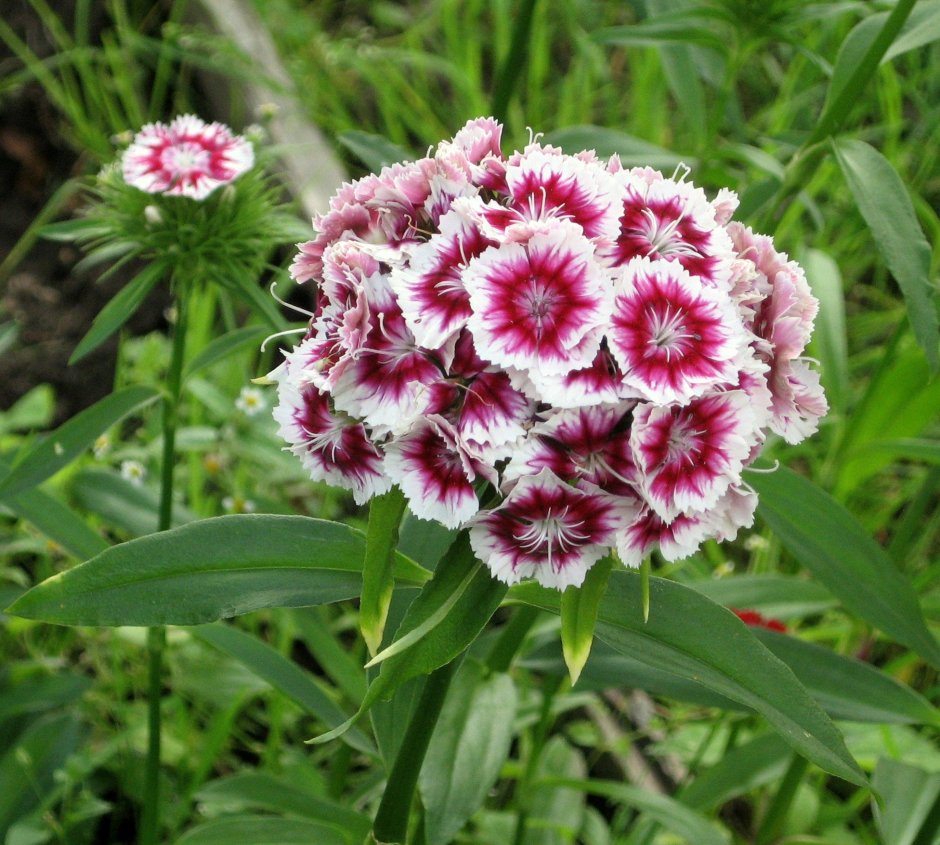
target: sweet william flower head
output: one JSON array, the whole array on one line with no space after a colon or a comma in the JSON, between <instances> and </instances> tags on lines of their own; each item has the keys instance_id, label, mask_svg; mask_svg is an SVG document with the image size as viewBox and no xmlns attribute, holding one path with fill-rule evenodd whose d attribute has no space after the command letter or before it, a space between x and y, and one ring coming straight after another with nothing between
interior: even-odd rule
<instances>
[{"instance_id":1,"label":"sweet william flower head","mask_svg":"<svg viewBox=\"0 0 940 845\"><path fill-rule=\"evenodd\" d=\"M145 125L137 134L122 157L123 178L130 185L146 192L190 197L195 200L202 200L219 187L231 182L254 165L254 149L249 141L232 133L228 127L218 123L207 124L195 115L181 115L167 125L159 122Z\"/></svg>"},{"instance_id":2,"label":"sweet william flower head","mask_svg":"<svg viewBox=\"0 0 940 845\"><path fill-rule=\"evenodd\" d=\"M794 443L811 433L826 407L817 374L802 356L817 307L798 265L776 250L770 237L753 233L733 220L738 197L725 188L710 198L685 175L667 176L651 168L625 169L616 157L604 163L590 150L571 155L536 141L504 157L499 123L480 117L418 161L395 165L342 187L299 250L291 270L296 282L317 285L317 307L303 342L276 371L280 432L312 476L350 489L358 503L398 485L415 516L469 531L471 547L497 578L512 583L528 578L558 589L580 585L593 564L615 548L625 564L635 567L654 550L670 561L693 554L705 540L729 540L752 522L757 502L743 475L772 431Z\"/></svg>"}]
</instances>

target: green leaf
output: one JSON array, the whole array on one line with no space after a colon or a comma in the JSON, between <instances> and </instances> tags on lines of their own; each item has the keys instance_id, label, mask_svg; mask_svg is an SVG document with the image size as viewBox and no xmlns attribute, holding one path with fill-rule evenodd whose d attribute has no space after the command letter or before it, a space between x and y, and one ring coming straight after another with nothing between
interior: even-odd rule
<instances>
[{"instance_id":1,"label":"green leaf","mask_svg":"<svg viewBox=\"0 0 940 845\"><path fill-rule=\"evenodd\" d=\"M447 528L438 522L420 519L409 511L405 515L400 531L398 547L399 551L428 569L433 570L456 538L458 531Z\"/></svg>"},{"instance_id":2,"label":"green leaf","mask_svg":"<svg viewBox=\"0 0 940 845\"><path fill-rule=\"evenodd\" d=\"M334 828L345 835L351 845L358 845L365 839L371 827L371 822L367 817L336 803L325 800L312 792L303 789L297 784L264 772L244 772L212 781L198 791L195 796L200 805L211 809L216 803L227 810L259 809L308 818Z\"/></svg>"},{"instance_id":3,"label":"green leaf","mask_svg":"<svg viewBox=\"0 0 940 845\"><path fill-rule=\"evenodd\" d=\"M845 121L851 109L862 96L869 81L910 14L916 0L898 0L889 15L877 24L878 32L874 31L875 25L863 21L846 37L837 56L823 112L803 148L809 147L825 139L838 130Z\"/></svg>"},{"instance_id":4,"label":"green leaf","mask_svg":"<svg viewBox=\"0 0 940 845\"><path fill-rule=\"evenodd\" d=\"M698 810L708 811L718 807L735 797L752 791L780 779L784 774L792 757L792 752L780 736L774 733L767 733L740 745L725 754L711 767L696 773L695 779L679 793L678 798L684 804Z\"/></svg>"},{"instance_id":5,"label":"green leaf","mask_svg":"<svg viewBox=\"0 0 940 845\"><path fill-rule=\"evenodd\" d=\"M498 607L508 587L491 576L487 567L476 559L470 546L467 531L462 531L438 566L431 580L427 582L407 610L391 646L376 656L372 663L381 662L381 670L370 686L359 711L344 726L314 739L318 743L329 741L348 728L364 715L375 701L388 697L402 684L413 677L430 674L434 670L451 662L473 642Z\"/></svg>"},{"instance_id":6,"label":"green leaf","mask_svg":"<svg viewBox=\"0 0 940 845\"><path fill-rule=\"evenodd\" d=\"M867 387L860 403L853 407L851 425L846 427L840 450L834 496L843 502L867 480L892 462L889 452L868 448L873 441L915 438L934 424L940 414L940 379L931 380L926 360L921 351L912 345L893 354L889 349L883 354L889 359L881 365Z\"/></svg>"},{"instance_id":7,"label":"green leaf","mask_svg":"<svg viewBox=\"0 0 940 845\"><path fill-rule=\"evenodd\" d=\"M0 434L15 431L25 431L45 428L51 424L55 411L55 399L54 392L51 386L47 384L40 384L30 390L19 399L7 410L0 413Z\"/></svg>"},{"instance_id":8,"label":"green leaf","mask_svg":"<svg viewBox=\"0 0 940 845\"><path fill-rule=\"evenodd\" d=\"M905 763L887 758L880 758L877 763L872 780L873 788L883 801L876 809L876 819L883 842L893 845L908 845L936 843L940 837L940 772L928 772Z\"/></svg>"},{"instance_id":9,"label":"green leaf","mask_svg":"<svg viewBox=\"0 0 940 845\"><path fill-rule=\"evenodd\" d=\"M921 0L914 8L899 35L892 43L882 59L882 64L904 53L921 47L940 39L940 0Z\"/></svg>"},{"instance_id":10,"label":"green leaf","mask_svg":"<svg viewBox=\"0 0 940 845\"><path fill-rule=\"evenodd\" d=\"M323 608L298 608L291 613L292 619L302 640L321 668L352 701L359 702L365 696L367 685L365 672L360 661L343 646L342 642L327 623Z\"/></svg>"},{"instance_id":11,"label":"green leaf","mask_svg":"<svg viewBox=\"0 0 940 845\"><path fill-rule=\"evenodd\" d=\"M414 159L414 155L409 151L381 136L356 130L351 130L339 134L336 139L350 151L364 164L372 171L378 172L385 166Z\"/></svg>"},{"instance_id":12,"label":"green leaf","mask_svg":"<svg viewBox=\"0 0 940 845\"><path fill-rule=\"evenodd\" d=\"M80 743L83 732L75 715L67 713L41 719L28 727L0 757L0 811L0 839L6 842L6 833L12 823L38 806L55 785L55 773L62 768Z\"/></svg>"},{"instance_id":13,"label":"green leaf","mask_svg":"<svg viewBox=\"0 0 940 845\"><path fill-rule=\"evenodd\" d=\"M89 468L78 471L69 481L68 489L77 505L102 517L108 524L134 536L141 536L155 532L158 527L159 494L155 489L131 482L111 469ZM197 517L180 503L174 503L172 518L172 528L195 521Z\"/></svg>"},{"instance_id":14,"label":"green leaf","mask_svg":"<svg viewBox=\"0 0 940 845\"><path fill-rule=\"evenodd\" d=\"M685 584L725 607L741 609L758 609L767 616L785 619L819 613L836 606L837 600L825 587L811 580L791 576L773 575L736 574L732 577L692 581Z\"/></svg>"},{"instance_id":15,"label":"green leaf","mask_svg":"<svg viewBox=\"0 0 940 845\"><path fill-rule=\"evenodd\" d=\"M591 653L578 682L577 690L604 690L614 688L637 688L654 695L704 706L730 710L746 709L739 703L716 693L690 678L677 675L618 652L604 641L596 637ZM530 653L519 664L526 668L540 673L564 676L567 670L557 637L553 635L552 639Z\"/></svg>"},{"instance_id":16,"label":"green leaf","mask_svg":"<svg viewBox=\"0 0 940 845\"><path fill-rule=\"evenodd\" d=\"M622 653L682 677L689 678L760 713L798 751L824 770L855 783L864 784L864 776L849 754L837 729L785 664L771 654L735 615L690 589L661 578L651 578L652 611L646 624L643 620L639 574L614 571L599 610L597 636ZM530 583L513 587L510 597L558 612L558 594Z\"/></svg>"},{"instance_id":17,"label":"green leaf","mask_svg":"<svg viewBox=\"0 0 940 845\"><path fill-rule=\"evenodd\" d=\"M193 635L238 661L281 693L312 714L332 729L345 722L348 717L316 680L271 646L248 633L227 625L218 623L193 628ZM373 756L377 753L373 743L360 731L353 729L344 734L343 740L354 749Z\"/></svg>"},{"instance_id":18,"label":"green leaf","mask_svg":"<svg viewBox=\"0 0 940 845\"><path fill-rule=\"evenodd\" d=\"M508 675L502 673L486 678L484 668L478 663L467 659L458 671L431 739L419 779L419 787L425 810L425 836L427 845L447 845L483 802L497 779L511 748L514 721L518 698L514 683Z\"/></svg>"},{"instance_id":19,"label":"green leaf","mask_svg":"<svg viewBox=\"0 0 940 845\"><path fill-rule=\"evenodd\" d=\"M9 474L0 481L0 498L7 499L41 483L68 464L81 453L92 446L96 438L125 417L140 410L155 401L161 395L152 387L136 386L113 393L76 415L43 439L15 463Z\"/></svg>"},{"instance_id":20,"label":"green leaf","mask_svg":"<svg viewBox=\"0 0 940 845\"><path fill-rule=\"evenodd\" d=\"M97 348L130 319L143 303L150 292L160 280L168 275L167 267L161 262L154 262L146 267L122 288L117 295L108 302L95 318L91 327L73 352L69 360L69 365L76 364Z\"/></svg>"},{"instance_id":21,"label":"green leaf","mask_svg":"<svg viewBox=\"0 0 940 845\"><path fill-rule=\"evenodd\" d=\"M755 627L754 633L770 651L789 666L800 681L833 719L859 722L929 724L940 727L940 712L929 701L907 686L869 664L841 655L796 637Z\"/></svg>"},{"instance_id":22,"label":"green leaf","mask_svg":"<svg viewBox=\"0 0 940 845\"><path fill-rule=\"evenodd\" d=\"M690 843L697 845L728 845L731 840L728 833L720 829L710 820L669 796L657 794L638 787L606 780L549 777L538 781L539 785L557 786L580 790L593 795L598 795L633 808Z\"/></svg>"},{"instance_id":23,"label":"green leaf","mask_svg":"<svg viewBox=\"0 0 940 845\"><path fill-rule=\"evenodd\" d=\"M18 517L31 523L43 534L75 557L83 560L92 557L109 547L108 542L88 526L85 520L80 517L51 495L42 490L33 489L4 499L3 504ZM10 466L0 458L0 476L9 471Z\"/></svg>"},{"instance_id":24,"label":"green leaf","mask_svg":"<svg viewBox=\"0 0 940 845\"><path fill-rule=\"evenodd\" d=\"M838 266L829 254L820 250L810 249L801 258L813 295L819 300L819 311L810 351L820 362L820 373L831 408L838 411L845 411L849 388L847 340L843 286Z\"/></svg>"},{"instance_id":25,"label":"green leaf","mask_svg":"<svg viewBox=\"0 0 940 845\"><path fill-rule=\"evenodd\" d=\"M914 590L883 550L845 508L820 488L790 470L781 467L771 474L750 474L749 481L759 495L759 513L789 551L821 582L850 609L889 636L911 648L934 667L940 667L940 648L925 624Z\"/></svg>"},{"instance_id":26,"label":"green leaf","mask_svg":"<svg viewBox=\"0 0 940 845\"><path fill-rule=\"evenodd\" d=\"M564 657L572 684L576 683L589 656L594 638L594 632L599 603L604 594L613 564L613 559L609 556L594 564L588 571L581 587L568 587L562 592L560 604L561 624L561 638Z\"/></svg>"},{"instance_id":27,"label":"green leaf","mask_svg":"<svg viewBox=\"0 0 940 845\"><path fill-rule=\"evenodd\" d=\"M184 380L195 373L258 343L268 332L267 328L256 326L246 326L229 332L214 339L208 344L187 364L183 376Z\"/></svg>"},{"instance_id":28,"label":"green leaf","mask_svg":"<svg viewBox=\"0 0 940 845\"><path fill-rule=\"evenodd\" d=\"M914 334L925 354L932 374L940 370L940 338L936 306L933 299L934 290L929 277L931 250L918 221L907 189L889 161L870 145L858 140L842 139L833 142L833 149L859 210L872 232L875 246L903 293Z\"/></svg>"},{"instance_id":29,"label":"green leaf","mask_svg":"<svg viewBox=\"0 0 940 845\"><path fill-rule=\"evenodd\" d=\"M321 823L308 820L280 818L268 816L245 815L230 816L202 824L186 832L175 841L175 845L257 845L341 845L348 845L348 840L334 828Z\"/></svg>"},{"instance_id":30,"label":"green leaf","mask_svg":"<svg viewBox=\"0 0 940 845\"><path fill-rule=\"evenodd\" d=\"M361 588L361 566L365 545L362 534L345 525L304 517L253 514L224 516L201 521L111 547L85 563L44 581L19 598L7 611L13 614L60 624L83 625L194 625L234 616L266 607L294 607L321 604L357 597ZM419 584L427 576L423 569L399 555L395 572L406 581Z\"/></svg>"},{"instance_id":31,"label":"green leaf","mask_svg":"<svg viewBox=\"0 0 940 845\"><path fill-rule=\"evenodd\" d=\"M394 585L393 567L394 551L398 543L398 534L405 508L405 496L397 486L390 491L371 500L366 538L366 548L363 566L363 582L359 618L360 629L371 655L375 655L381 644L389 606Z\"/></svg>"},{"instance_id":32,"label":"green leaf","mask_svg":"<svg viewBox=\"0 0 940 845\"><path fill-rule=\"evenodd\" d=\"M665 170L673 169L683 161L693 166L694 159L670 151L628 134L607 128L589 125L581 125L568 127L548 133L545 137L545 142L560 147L571 155L586 149L593 149L601 158L617 154L625 166L649 166Z\"/></svg>"},{"instance_id":33,"label":"green leaf","mask_svg":"<svg viewBox=\"0 0 940 845\"><path fill-rule=\"evenodd\" d=\"M895 457L933 464L940 464L940 441L917 438L900 438L889 440L873 441L866 444L866 449L889 453Z\"/></svg>"},{"instance_id":34,"label":"green leaf","mask_svg":"<svg viewBox=\"0 0 940 845\"><path fill-rule=\"evenodd\" d=\"M85 676L67 673L52 675L46 675L21 681L6 689L0 690L0 722L19 715L39 713L74 703L93 685L91 679Z\"/></svg>"},{"instance_id":35,"label":"green leaf","mask_svg":"<svg viewBox=\"0 0 940 845\"><path fill-rule=\"evenodd\" d=\"M700 21L689 15L685 15L682 19L649 19L642 23L604 28L594 33L593 38L597 43L621 46L644 47L659 47L665 44L696 44L709 47L720 53L728 53L728 46L726 40L716 33L702 26Z\"/></svg>"}]
</instances>

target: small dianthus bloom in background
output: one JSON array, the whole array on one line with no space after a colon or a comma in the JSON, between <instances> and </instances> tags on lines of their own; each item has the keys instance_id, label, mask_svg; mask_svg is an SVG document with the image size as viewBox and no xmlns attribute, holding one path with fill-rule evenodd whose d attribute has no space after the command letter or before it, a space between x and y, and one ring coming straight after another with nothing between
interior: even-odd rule
<instances>
[{"instance_id":1,"label":"small dianthus bloom in background","mask_svg":"<svg viewBox=\"0 0 940 845\"><path fill-rule=\"evenodd\" d=\"M255 416L267 408L267 403L263 394L260 389L253 387L243 387L238 397L235 401L235 407L244 414L249 417Z\"/></svg>"},{"instance_id":2,"label":"small dianthus bloom in background","mask_svg":"<svg viewBox=\"0 0 940 845\"><path fill-rule=\"evenodd\" d=\"M139 461L133 460L126 460L121 463L120 470L121 477L137 486L142 485L147 473L145 468Z\"/></svg>"},{"instance_id":3,"label":"small dianthus bloom in background","mask_svg":"<svg viewBox=\"0 0 940 845\"><path fill-rule=\"evenodd\" d=\"M760 627L780 633L787 633L787 627L782 621L772 618L766 617L759 612L751 609L739 609L731 608L732 612L747 625L754 627Z\"/></svg>"},{"instance_id":4,"label":"small dianthus bloom in background","mask_svg":"<svg viewBox=\"0 0 940 845\"><path fill-rule=\"evenodd\" d=\"M812 433L827 407L817 375L803 355L818 307L799 265L774 248L773 241L732 220L738 197L727 189L710 198L681 172L668 176L649 167L626 169L617 156L602 161L592 150L571 155L537 140L504 157L499 123L481 117L418 161L396 164L341 188L292 263L293 278L318 285L317 306L303 340L275 371L279 432L313 478L349 489L359 504L398 485L415 516L469 531L470 545L496 577L511 584L527 577L558 589L581 585L589 569L614 548L627 566L637 566L655 549L669 561L689 556L707 539L728 540L752 523L758 497L743 478L771 431L793 444Z\"/></svg>"},{"instance_id":5,"label":"small dianthus bloom in background","mask_svg":"<svg viewBox=\"0 0 940 845\"><path fill-rule=\"evenodd\" d=\"M159 122L145 125L135 136L122 158L122 170L125 181L130 185L146 192L185 196L197 200L203 199L219 187L232 181L254 165L254 152L251 143L220 123L207 124L195 115L181 115L167 125Z\"/></svg>"}]
</instances>

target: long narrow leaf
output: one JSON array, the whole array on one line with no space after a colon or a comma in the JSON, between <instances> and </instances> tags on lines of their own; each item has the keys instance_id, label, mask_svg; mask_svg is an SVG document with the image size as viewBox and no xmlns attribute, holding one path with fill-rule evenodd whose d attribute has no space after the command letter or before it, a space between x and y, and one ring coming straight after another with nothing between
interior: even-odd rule
<instances>
[{"instance_id":1,"label":"long narrow leaf","mask_svg":"<svg viewBox=\"0 0 940 845\"><path fill-rule=\"evenodd\" d=\"M16 462L7 476L0 481L0 498L7 499L41 483L64 467L85 450L91 447L97 437L122 419L154 402L160 395L156 389L143 386L134 386L111 394L78 414L47 436L36 446Z\"/></svg>"},{"instance_id":2,"label":"long narrow leaf","mask_svg":"<svg viewBox=\"0 0 940 845\"><path fill-rule=\"evenodd\" d=\"M358 596L361 586L361 566L365 544L362 534L345 525L304 517L253 514L223 516L150 535L110 548L86 563L46 580L20 597L7 611L13 614L60 624L81 625L194 625L234 616L265 607L295 607L329 603ZM397 556L396 573L406 581L419 584L426 576L425 571L403 556Z\"/></svg>"},{"instance_id":3,"label":"long narrow leaf","mask_svg":"<svg viewBox=\"0 0 940 845\"><path fill-rule=\"evenodd\" d=\"M933 289L929 277L931 250L915 214L909 194L901 179L888 160L870 145L858 140L841 139L833 143L836 156L859 210L874 235L874 244L903 293L914 334L926 356L931 372L935 374L940 368L940 339L936 306L932 296Z\"/></svg>"},{"instance_id":4,"label":"long narrow leaf","mask_svg":"<svg viewBox=\"0 0 940 845\"><path fill-rule=\"evenodd\" d=\"M693 680L762 714L794 748L823 769L855 783L865 783L864 776L849 753L838 730L785 664L771 654L736 616L688 588L661 578L651 578L652 613L644 623L639 574L617 571L611 575L608 590L599 610L597 636L620 652L667 671ZM559 594L530 583L513 587L512 597L558 613Z\"/></svg>"},{"instance_id":5,"label":"long narrow leaf","mask_svg":"<svg viewBox=\"0 0 940 845\"><path fill-rule=\"evenodd\" d=\"M458 537L435 571L433 578L426 584L409 607L391 645L376 657L381 660L381 670L370 686L359 710L346 724L313 740L318 743L326 742L340 735L366 713L373 703L390 696L400 686L413 677L428 674L458 657L475 639L498 607L508 587L491 576L487 567L475 559L465 530Z\"/></svg>"},{"instance_id":6,"label":"long narrow leaf","mask_svg":"<svg viewBox=\"0 0 940 845\"><path fill-rule=\"evenodd\" d=\"M42 490L33 489L3 499L3 504L17 516L33 524L37 529L72 555L82 560L93 557L109 547L108 542L88 526L86 522L56 498ZM10 466L0 458L0 475L9 471Z\"/></svg>"},{"instance_id":7,"label":"long narrow leaf","mask_svg":"<svg viewBox=\"0 0 940 845\"><path fill-rule=\"evenodd\" d=\"M104 307L95 318L91 327L73 352L69 360L70 365L76 364L97 348L133 316L159 281L167 275L167 269L160 261L150 264L122 288Z\"/></svg>"},{"instance_id":8,"label":"long narrow leaf","mask_svg":"<svg viewBox=\"0 0 940 845\"><path fill-rule=\"evenodd\" d=\"M786 468L781 468L771 474L752 474L748 480L760 495L759 513L793 555L821 582L849 608L889 636L913 649L935 667L940 667L940 646L927 628L913 588L897 569L886 553L843 506L817 486Z\"/></svg>"},{"instance_id":9,"label":"long narrow leaf","mask_svg":"<svg viewBox=\"0 0 940 845\"><path fill-rule=\"evenodd\" d=\"M272 647L248 633L232 626L218 623L194 628L193 635L238 661L281 693L331 727L335 727L346 720L347 716L313 677L306 673L296 664ZM353 748L364 753L373 755L377 754L375 747L364 734L354 729L343 735L343 740Z\"/></svg>"}]
</instances>

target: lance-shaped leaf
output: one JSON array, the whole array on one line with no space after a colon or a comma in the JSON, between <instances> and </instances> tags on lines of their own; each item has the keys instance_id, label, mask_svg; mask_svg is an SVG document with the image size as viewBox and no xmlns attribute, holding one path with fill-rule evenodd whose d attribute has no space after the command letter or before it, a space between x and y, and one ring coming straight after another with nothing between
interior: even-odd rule
<instances>
[{"instance_id":1,"label":"lance-shaped leaf","mask_svg":"<svg viewBox=\"0 0 940 845\"><path fill-rule=\"evenodd\" d=\"M312 606L356 597L361 590L361 568L365 545L363 534L345 525L306 517L252 514L217 517L136 539L110 548L85 563L50 578L25 593L9 609L10 613L53 623L77 625L194 625L238 615L262 608ZM408 583L422 583L427 572L402 556L396 556L396 574Z\"/></svg>"},{"instance_id":2,"label":"lance-shaped leaf","mask_svg":"<svg viewBox=\"0 0 940 845\"><path fill-rule=\"evenodd\" d=\"M935 374L940 366L940 338L936 306L933 298L934 290L930 280L930 262L931 250L915 214L911 199L903 182L888 160L870 145L858 140L842 139L832 142L835 154L859 210L872 232L874 244L900 288L906 302L908 315L917 341L923 349L931 372Z\"/></svg>"},{"instance_id":3,"label":"lance-shaped leaf","mask_svg":"<svg viewBox=\"0 0 940 845\"><path fill-rule=\"evenodd\" d=\"M749 481L759 494L759 513L789 551L847 607L884 633L911 648L935 667L940 667L940 646L927 628L914 590L885 552L843 506L813 483L782 467L770 474L750 474Z\"/></svg>"},{"instance_id":4,"label":"lance-shaped leaf","mask_svg":"<svg viewBox=\"0 0 940 845\"><path fill-rule=\"evenodd\" d=\"M335 828L346 837L351 845L357 845L365 839L372 824L366 816L324 798L310 784L297 782L263 772L243 771L238 773L212 781L200 789L194 796L201 806L213 810L259 810L287 814L309 819Z\"/></svg>"},{"instance_id":5,"label":"lance-shaped leaf","mask_svg":"<svg viewBox=\"0 0 940 845\"><path fill-rule=\"evenodd\" d=\"M196 627L192 633L199 639L220 650L241 663L256 675L266 681L275 689L318 718L326 725L335 727L347 720L347 715L313 677L271 646L248 633L231 626L218 623ZM343 740L354 749L373 756L377 754L374 744L360 731L353 729L344 735Z\"/></svg>"},{"instance_id":6,"label":"lance-shaped leaf","mask_svg":"<svg viewBox=\"0 0 940 845\"><path fill-rule=\"evenodd\" d=\"M606 593L599 607L596 635L620 652L700 684L759 712L794 748L823 769L855 783L863 784L865 779L832 722L784 663L772 655L735 615L688 588L662 578L651 578L651 598L654 611L646 623L643 619L640 578L636 573L616 572L611 575ZM511 595L515 598L558 613L559 595L532 583L515 586Z\"/></svg>"},{"instance_id":7,"label":"lance-shaped leaf","mask_svg":"<svg viewBox=\"0 0 940 845\"><path fill-rule=\"evenodd\" d=\"M359 618L360 628L370 653L374 656L381 644L390 601L394 585L393 565L394 561L394 551L398 543L398 533L405 507L405 499L402 491L395 486L391 491L373 498L370 504L369 519L366 536L366 547L363 565L363 582Z\"/></svg>"},{"instance_id":8,"label":"lance-shaped leaf","mask_svg":"<svg viewBox=\"0 0 940 845\"><path fill-rule=\"evenodd\" d=\"M349 845L349 839L333 827L318 821L257 815L237 814L204 823L187 831L176 840L176 845L231 845L237 843L244 845L308 845L313 842L319 845Z\"/></svg>"},{"instance_id":9,"label":"lance-shaped leaf","mask_svg":"<svg viewBox=\"0 0 940 845\"><path fill-rule=\"evenodd\" d=\"M160 393L152 387L134 386L111 394L78 414L48 435L16 462L10 472L0 482L0 498L7 499L39 484L56 473L94 443L95 439L125 417L143 408L157 399Z\"/></svg>"},{"instance_id":10,"label":"lance-shaped leaf","mask_svg":"<svg viewBox=\"0 0 940 845\"><path fill-rule=\"evenodd\" d=\"M257 346L269 330L258 326L246 326L231 331L216 338L209 343L187 364L183 376L184 380L194 374L245 349Z\"/></svg>"},{"instance_id":11,"label":"lance-shaped leaf","mask_svg":"<svg viewBox=\"0 0 940 845\"><path fill-rule=\"evenodd\" d=\"M427 582L407 610L391 645L374 657L369 665L381 664L381 670L370 686L358 712L344 725L312 740L317 743L326 742L340 735L362 717L376 700L389 697L401 684L414 677L428 674L455 659L472 643L498 607L508 587L491 576L488 568L476 559L470 546L467 531L462 531L438 566L431 580Z\"/></svg>"},{"instance_id":12,"label":"lance-shaped leaf","mask_svg":"<svg viewBox=\"0 0 940 845\"><path fill-rule=\"evenodd\" d=\"M89 558L109 547L108 542L88 526L85 521L56 498L42 490L32 489L4 499L3 504L17 516L31 523L48 538L58 544L70 554L81 559ZM0 458L0 475L9 471L10 466Z\"/></svg>"},{"instance_id":13,"label":"lance-shaped leaf","mask_svg":"<svg viewBox=\"0 0 940 845\"><path fill-rule=\"evenodd\" d=\"M540 780L537 785L558 786L574 789L601 796L640 811L647 819L657 822L670 831L682 837L684 841L698 845L728 845L731 837L708 818L669 796L657 794L638 787L606 780L548 777Z\"/></svg>"},{"instance_id":14,"label":"lance-shaped leaf","mask_svg":"<svg viewBox=\"0 0 940 845\"><path fill-rule=\"evenodd\" d=\"M160 262L154 262L146 267L124 286L118 294L108 302L95 318L89 330L79 343L69 359L70 366L76 364L97 348L132 317L143 303L150 292L160 280L168 275L167 268Z\"/></svg>"},{"instance_id":15,"label":"lance-shaped leaf","mask_svg":"<svg viewBox=\"0 0 940 845\"><path fill-rule=\"evenodd\" d=\"M608 556L594 564L588 571L581 587L569 587L562 592L560 604L562 649L572 684L576 683L589 656L594 638L594 633L599 603L605 591L613 563L612 558Z\"/></svg>"},{"instance_id":16,"label":"lance-shaped leaf","mask_svg":"<svg viewBox=\"0 0 940 845\"><path fill-rule=\"evenodd\" d=\"M512 679L502 672L486 678L482 665L468 659L458 671L433 734L419 778L419 786L425 810L425 838L428 845L447 845L484 801L510 751L518 696Z\"/></svg>"}]
</instances>

